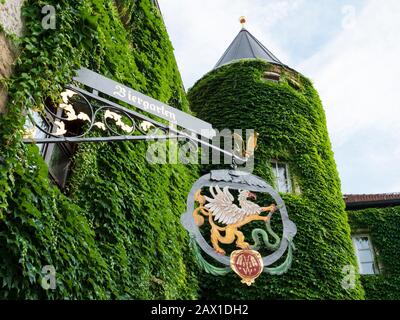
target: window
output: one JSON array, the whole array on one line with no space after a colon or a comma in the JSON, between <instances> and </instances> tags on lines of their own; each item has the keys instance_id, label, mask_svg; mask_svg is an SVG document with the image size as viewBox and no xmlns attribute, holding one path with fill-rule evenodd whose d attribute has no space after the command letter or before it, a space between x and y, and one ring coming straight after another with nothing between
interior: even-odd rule
<instances>
[{"instance_id":1,"label":"window","mask_svg":"<svg viewBox=\"0 0 400 320\"><path fill-rule=\"evenodd\" d=\"M353 242L355 249L359 267L360 274L367 275L375 274L379 273L375 261L374 257L374 253L370 239L369 235L357 235L352 237Z\"/></svg>"},{"instance_id":2,"label":"window","mask_svg":"<svg viewBox=\"0 0 400 320\"><path fill-rule=\"evenodd\" d=\"M291 78L288 79L288 84L293 88L296 90L300 90L301 88L300 83L295 80Z\"/></svg>"},{"instance_id":3,"label":"window","mask_svg":"<svg viewBox=\"0 0 400 320\"><path fill-rule=\"evenodd\" d=\"M272 162L272 168L275 178L275 184L278 189L279 192L283 192L287 193L292 191L292 187L290 178L289 173L288 166L286 163L278 162Z\"/></svg>"},{"instance_id":4,"label":"window","mask_svg":"<svg viewBox=\"0 0 400 320\"><path fill-rule=\"evenodd\" d=\"M280 80L280 74L275 72L264 72L263 77L264 80L268 81L279 82Z\"/></svg>"},{"instance_id":5,"label":"window","mask_svg":"<svg viewBox=\"0 0 400 320\"><path fill-rule=\"evenodd\" d=\"M48 167L50 176L53 180L60 188L64 188L69 170L71 162L72 150L68 143L62 143L60 144L49 144L48 152L46 152L45 159L48 164Z\"/></svg>"}]
</instances>

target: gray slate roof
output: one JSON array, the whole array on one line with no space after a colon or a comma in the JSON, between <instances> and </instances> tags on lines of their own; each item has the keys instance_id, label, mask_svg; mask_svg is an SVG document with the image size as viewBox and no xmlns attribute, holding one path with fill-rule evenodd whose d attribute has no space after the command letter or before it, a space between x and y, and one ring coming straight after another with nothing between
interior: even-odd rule
<instances>
[{"instance_id":1,"label":"gray slate roof","mask_svg":"<svg viewBox=\"0 0 400 320\"><path fill-rule=\"evenodd\" d=\"M270 62L283 65L281 61L277 58L260 42L248 31L244 27L242 29L219 60L215 66L214 69L229 63L242 59L257 59L255 58L263 59Z\"/></svg>"}]
</instances>

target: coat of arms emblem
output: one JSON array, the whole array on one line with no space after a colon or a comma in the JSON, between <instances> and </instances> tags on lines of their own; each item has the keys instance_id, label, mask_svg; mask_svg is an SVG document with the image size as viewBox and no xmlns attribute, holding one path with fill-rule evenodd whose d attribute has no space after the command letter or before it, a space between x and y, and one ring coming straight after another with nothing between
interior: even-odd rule
<instances>
[{"instance_id":1,"label":"coat of arms emblem","mask_svg":"<svg viewBox=\"0 0 400 320\"><path fill-rule=\"evenodd\" d=\"M191 244L199 263L205 271L214 275L224 275L232 270L241 277L242 282L250 286L263 272L276 275L285 273L290 267L292 261L293 239L297 231L295 224L289 219L286 207L278 192L260 178L242 171L230 170L216 170L206 175L195 182L189 195L187 203L187 210L181 219L184 226L191 236ZM274 232L271 225L272 217L279 214L282 227L282 237ZM207 254L226 267L218 267L210 263L203 257L202 252ZM274 267L269 267L283 256L287 251L287 257L281 265Z\"/></svg>"}]
</instances>

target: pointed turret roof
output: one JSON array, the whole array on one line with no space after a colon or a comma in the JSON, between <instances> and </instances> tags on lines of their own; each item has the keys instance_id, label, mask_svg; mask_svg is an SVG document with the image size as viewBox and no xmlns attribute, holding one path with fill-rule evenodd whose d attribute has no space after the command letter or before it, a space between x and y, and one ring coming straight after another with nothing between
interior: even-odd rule
<instances>
[{"instance_id":1,"label":"pointed turret roof","mask_svg":"<svg viewBox=\"0 0 400 320\"><path fill-rule=\"evenodd\" d=\"M262 59L274 63L278 64L283 65L281 61L276 57L259 41L246 29L243 27L239 33L219 60L214 68L215 69L219 67L241 59Z\"/></svg>"}]
</instances>

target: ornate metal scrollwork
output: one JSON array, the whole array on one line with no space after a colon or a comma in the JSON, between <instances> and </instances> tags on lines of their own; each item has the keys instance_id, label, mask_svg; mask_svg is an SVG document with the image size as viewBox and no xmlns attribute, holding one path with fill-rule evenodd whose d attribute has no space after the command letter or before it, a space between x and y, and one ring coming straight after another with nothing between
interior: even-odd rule
<instances>
[{"instance_id":1,"label":"ornate metal scrollwork","mask_svg":"<svg viewBox=\"0 0 400 320\"><path fill-rule=\"evenodd\" d=\"M184 143L182 150L191 153L197 152L200 145L231 157L236 161L244 163L248 160L252 152L251 147L244 153L236 149L243 145L242 141L235 139L235 150L220 149L219 145L214 145L212 139L216 137L216 132L209 123L204 121L126 86L86 68L82 68L77 71L73 84L67 86L65 91L61 93L60 103L45 103L45 112L29 114L23 142L29 144L96 142L121 141L138 141L142 140L153 141L176 139L180 144ZM252 146L252 139L246 144ZM40 130L39 136L36 129Z\"/></svg>"},{"instance_id":2,"label":"ornate metal scrollwork","mask_svg":"<svg viewBox=\"0 0 400 320\"><path fill-rule=\"evenodd\" d=\"M25 126L24 143L31 143L85 142L102 141L147 140L168 139L175 138L180 143L185 143L189 142L193 153L193 148L196 153L199 147L191 134L176 130L172 135L171 128L152 119L110 102L111 106L106 104L109 101L88 93L79 88L69 87L61 93L61 102L54 106L45 105L45 110L41 114L29 112L27 116L30 124ZM37 129L42 133L39 139L37 137Z\"/></svg>"},{"instance_id":3,"label":"ornate metal scrollwork","mask_svg":"<svg viewBox=\"0 0 400 320\"><path fill-rule=\"evenodd\" d=\"M65 137L84 138L89 136L94 130L106 131L113 136L120 136L133 135L136 130L143 134L147 133L150 129L156 127L150 122L137 120L124 110L113 106L92 104L83 94L76 90L70 88L61 93L62 101L57 107L50 107L45 104L45 111L46 117L51 119L50 126L43 127L42 123L38 123L32 114L28 114L31 123L49 137ZM68 129L72 127L74 132ZM32 129L27 130L32 132Z\"/></svg>"}]
</instances>

